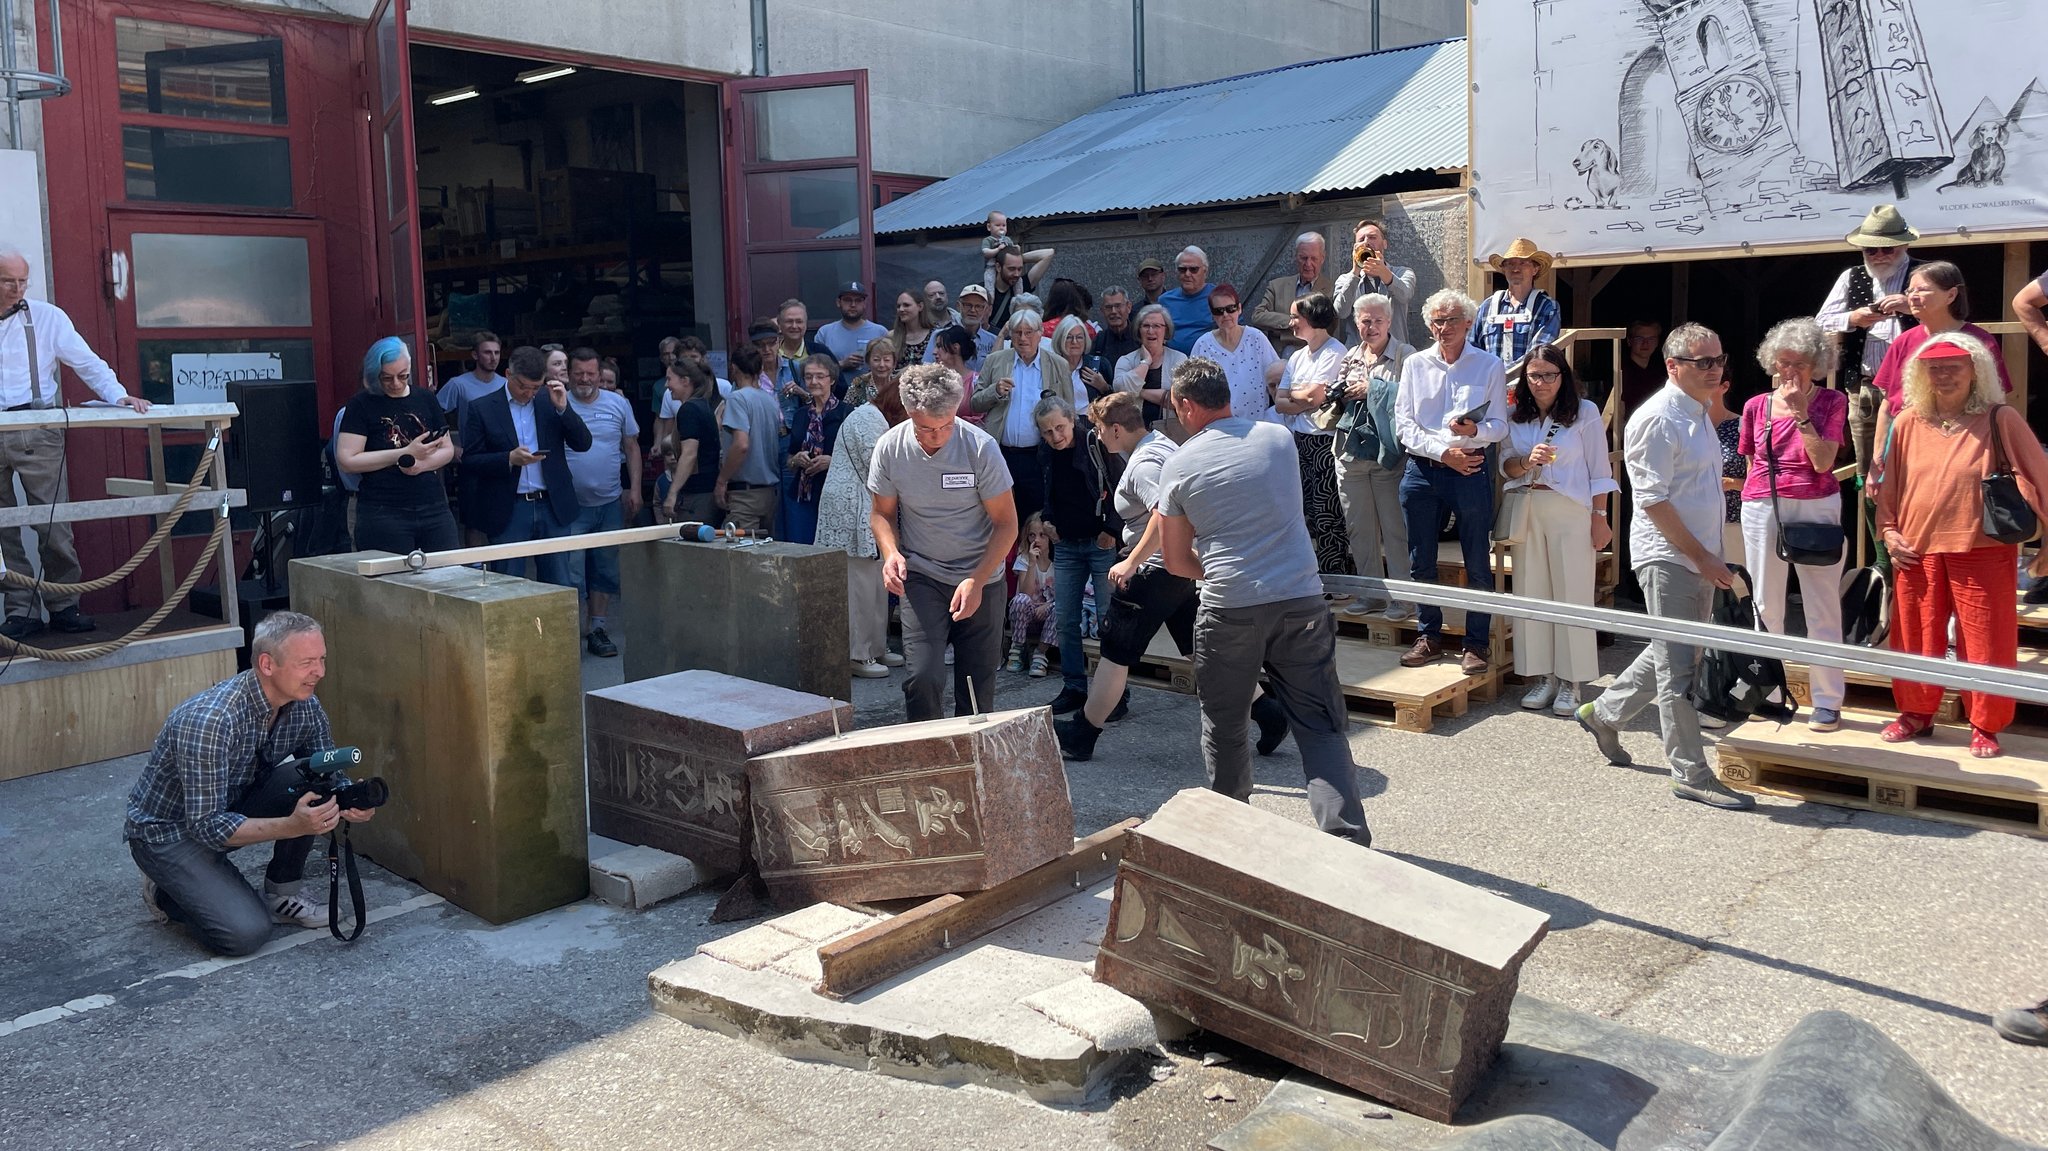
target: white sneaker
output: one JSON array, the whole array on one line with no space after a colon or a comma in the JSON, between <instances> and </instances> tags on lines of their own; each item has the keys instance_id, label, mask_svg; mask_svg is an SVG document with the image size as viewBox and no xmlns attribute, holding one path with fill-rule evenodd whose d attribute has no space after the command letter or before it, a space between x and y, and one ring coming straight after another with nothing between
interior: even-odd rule
<instances>
[{"instance_id":1,"label":"white sneaker","mask_svg":"<svg viewBox=\"0 0 2048 1151\"><path fill-rule=\"evenodd\" d=\"M953 666L955 661L955 655L953 647L948 645L944 654L944 662L945 666Z\"/></svg>"},{"instance_id":2,"label":"white sneaker","mask_svg":"<svg viewBox=\"0 0 2048 1151\"><path fill-rule=\"evenodd\" d=\"M880 662L887 667L894 668L905 666L906 661L904 656L894 651L885 651Z\"/></svg>"},{"instance_id":3,"label":"white sneaker","mask_svg":"<svg viewBox=\"0 0 2048 1151\"><path fill-rule=\"evenodd\" d=\"M852 675L862 678L886 678L889 674L889 668L880 662L871 660L862 661L857 660L852 662Z\"/></svg>"},{"instance_id":4,"label":"white sneaker","mask_svg":"<svg viewBox=\"0 0 2048 1151\"><path fill-rule=\"evenodd\" d=\"M1559 689L1551 707L1553 714L1562 717L1572 717L1576 712L1579 701L1576 683L1564 683Z\"/></svg>"},{"instance_id":5,"label":"white sneaker","mask_svg":"<svg viewBox=\"0 0 2048 1151\"><path fill-rule=\"evenodd\" d=\"M1558 695L1558 685L1555 678L1546 675L1535 683L1522 698L1520 706L1525 709L1540 710L1551 706Z\"/></svg>"},{"instance_id":6,"label":"white sneaker","mask_svg":"<svg viewBox=\"0 0 2048 1151\"><path fill-rule=\"evenodd\" d=\"M1697 718L1701 728L1715 730L1727 728L1728 724L1726 720L1704 711L1697 711Z\"/></svg>"},{"instance_id":7,"label":"white sneaker","mask_svg":"<svg viewBox=\"0 0 2048 1151\"><path fill-rule=\"evenodd\" d=\"M285 893L276 891L266 881L264 899L270 909L272 921L277 924L294 925L305 928L322 928L328 926L329 917L326 903L303 892Z\"/></svg>"}]
</instances>

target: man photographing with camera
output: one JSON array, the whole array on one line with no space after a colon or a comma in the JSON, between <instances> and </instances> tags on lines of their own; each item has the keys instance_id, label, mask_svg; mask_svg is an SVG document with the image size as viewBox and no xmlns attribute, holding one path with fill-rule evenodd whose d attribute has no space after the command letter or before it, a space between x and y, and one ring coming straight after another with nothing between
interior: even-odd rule
<instances>
[{"instance_id":1,"label":"man photographing with camera","mask_svg":"<svg viewBox=\"0 0 2048 1151\"><path fill-rule=\"evenodd\" d=\"M273 924L328 926L327 906L302 891L304 864L316 837L333 831L341 819L364 823L374 814L308 788L296 757L309 757L334 747L328 718L313 692L325 673L326 649L320 623L298 612L277 612L257 624L252 643L252 668L187 699L171 713L129 798L123 836L142 874L147 908L159 922L183 921L206 947L229 956L249 955L268 942ZM267 841L275 843L261 896L228 858L233 849Z\"/></svg>"}]
</instances>

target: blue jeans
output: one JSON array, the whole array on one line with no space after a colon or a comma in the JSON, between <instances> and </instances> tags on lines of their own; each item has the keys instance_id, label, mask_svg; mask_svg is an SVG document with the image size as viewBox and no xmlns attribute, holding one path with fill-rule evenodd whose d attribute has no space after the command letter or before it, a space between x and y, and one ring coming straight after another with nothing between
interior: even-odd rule
<instances>
[{"instance_id":1,"label":"blue jeans","mask_svg":"<svg viewBox=\"0 0 2048 1151\"><path fill-rule=\"evenodd\" d=\"M615 596L620 593L619 556L617 547L605 547L564 554L571 585L577 589L580 598L591 591ZM622 501L616 499L606 504L581 507L578 517L569 527L567 535L580 535L621 529L624 525Z\"/></svg>"},{"instance_id":2,"label":"blue jeans","mask_svg":"<svg viewBox=\"0 0 2048 1151\"><path fill-rule=\"evenodd\" d=\"M1085 655L1082 645L1082 606L1085 580L1093 580L1097 610L1105 610L1111 598L1107 574L1118 558L1115 550L1100 547L1095 539L1081 541L1056 540L1053 551L1055 596L1061 674L1064 688L1085 693L1088 687Z\"/></svg>"},{"instance_id":3,"label":"blue jeans","mask_svg":"<svg viewBox=\"0 0 2048 1151\"><path fill-rule=\"evenodd\" d=\"M1447 513L1455 510L1467 586L1490 592L1494 587L1491 569L1492 483L1490 468L1482 467L1468 477L1437 461L1409 458L1398 491L1408 536L1411 580L1433 584L1437 579L1439 526ZM1484 654L1489 648L1490 614L1467 612L1464 649ZM1442 608L1424 603L1418 610L1418 633L1441 640Z\"/></svg>"},{"instance_id":4,"label":"blue jeans","mask_svg":"<svg viewBox=\"0 0 2048 1151\"><path fill-rule=\"evenodd\" d=\"M551 502L546 498L530 501L515 497L511 517L504 531L491 539L493 545L562 537L569 533L569 528L555 516ZM572 587L566 556L560 552L532 557L538 579L542 582ZM523 576L527 559L492 561L490 570L501 574Z\"/></svg>"}]
</instances>

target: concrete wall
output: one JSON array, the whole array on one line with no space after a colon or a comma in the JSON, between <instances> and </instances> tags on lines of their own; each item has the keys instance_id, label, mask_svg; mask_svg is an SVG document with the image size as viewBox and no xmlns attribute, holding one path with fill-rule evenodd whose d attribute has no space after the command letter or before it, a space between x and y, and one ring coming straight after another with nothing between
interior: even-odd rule
<instances>
[{"instance_id":1,"label":"concrete wall","mask_svg":"<svg viewBox=\"0 0 2048 1151\"><path fill-rule=\"evenodd\" d=\"M726 75L747 75L752 69L750 4L746 0L425 0L412 0L409 18L412 27L505 41L513 55L520 44L546 45L552 48L656 63ZM347 0L346 8L361 4L363 0Z\"/></svg>"},{"instance_id":2,"label":"concrete wall","mask_svg":"<svg viewBox=\"0 0 2048 1151\"><path fill-rule=\"evenodd\" d=\"M1382 0L1380 47L1391 48L1461 36L1467 32L1466 0Z\"/></svg>"},{"instance_id":3,"label":"concrete wall","mask_svg":"<svg viewBox=\"0 0 2048 1151\"><path fill-rule=\"evenodd\" d=\"M1029 244L1057 249L1051 275L1071 277L1096 292L1115 284L1136 292L1135 267L1148 256L1170 266L1175 253L1190 243L1203 248L1211 263L1211 282L1231 282L1253 303L1269 279L1292 272L1292 238L1306 230L1319 230L1327 237L1333 278L1347 260L1352 226L1358 218L1375 214L1387 220L1394 262L1415 268L1418 279L1416 303L1447 284L1463 288L1468 248L1466 197L1449 190L1316 202L1292 213L1276 206L1248 206L1178 214L1146 222L1136 218L1041 223L1030 230ZM885 297L937 276L954 290L979 278L978 242L970 236L922 243L878 243L876 281ZM1419 334L1419 326L1410 323L1411 338Z\"/></svg>"}]
</instances>

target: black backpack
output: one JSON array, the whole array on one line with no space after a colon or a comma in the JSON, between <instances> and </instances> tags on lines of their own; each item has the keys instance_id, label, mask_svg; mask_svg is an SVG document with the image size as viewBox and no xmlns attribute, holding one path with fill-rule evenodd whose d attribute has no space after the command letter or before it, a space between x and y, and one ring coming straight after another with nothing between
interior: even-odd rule
<instances>
[{"instance_id":1,"label":"black backpack","mask_svg":"<svg viewBox=\"0 0 2048 1151\"><path fill-rule=\"evenodd\" d=\"M1711 649L1704 651L1695 675L1691 698L1696 710L1734 724L1752 716L1783 722L1793 718L1793 708L1784 702L1771 702L1769 697L1776 692L1780 700L1789 701L1791 697L1782 660L1764 656ZM1711 619L1713 623L1759 631L1754 602L1746 590L1751 586L1748 571L1737 565L1729 565L1744 590L1741 595L1730 589L1715 589Z\"/></svg>"},{"instance_id":2,"label":"black backpack","mask_svg":"<svg viewBox=\"0 0 2048 1151\"><path fill-rule=\"evenodd\" d=\"M1888 638L1891 597L1888 582L1883 571L1873 566L1846 572L1841 583L1842 621L1842 641L1847 644L1874 648L1884 646Z\"/></svg>"}]
</instances>

